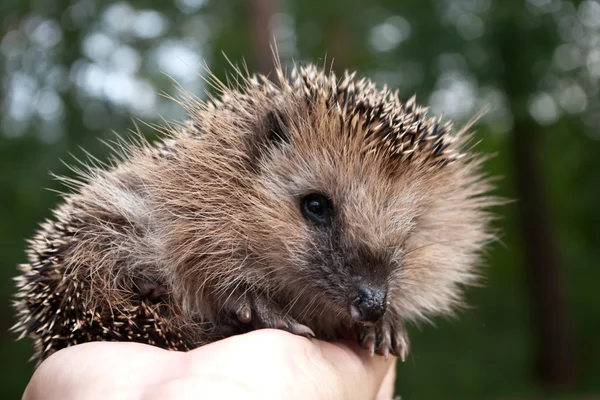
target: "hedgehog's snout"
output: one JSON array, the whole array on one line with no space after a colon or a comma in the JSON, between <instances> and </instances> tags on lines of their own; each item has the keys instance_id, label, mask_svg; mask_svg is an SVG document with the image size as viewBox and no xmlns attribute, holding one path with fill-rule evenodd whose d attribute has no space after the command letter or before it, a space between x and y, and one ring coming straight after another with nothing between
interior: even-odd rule
<instances>
[{"instance_id":1,"label":"hedgehog's snout","mask_svg":"<svg viewBox=\"0 0 600 400\"><path fill-rule=\"evenodd\" d=\"M358 322L369 323L375 323L385 314L387 303L387 289L388 288L362 282L356 285L355 291L351 297L349 307L350 314L353 319Z\"/></svg>"}]
</instances>

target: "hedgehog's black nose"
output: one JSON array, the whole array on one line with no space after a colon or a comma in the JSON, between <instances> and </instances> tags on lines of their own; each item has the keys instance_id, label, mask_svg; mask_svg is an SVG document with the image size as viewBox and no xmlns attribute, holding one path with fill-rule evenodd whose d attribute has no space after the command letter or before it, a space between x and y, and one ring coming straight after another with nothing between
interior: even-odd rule
<instances>
[{"instance_id":1,"label":"hedgehog's black nose","mask_svg":"<svg viewBox=\"0 0 600 400\"><path fill-rule=\"evenodd\" d=\"M383 316L386 310L386 296L387 292L385 288L375 286L364 283L361 283L356 286L356 291L350 302L350 314L355 321L362 322L368 322L375 323Z\"/></svg>"}]
</instances>

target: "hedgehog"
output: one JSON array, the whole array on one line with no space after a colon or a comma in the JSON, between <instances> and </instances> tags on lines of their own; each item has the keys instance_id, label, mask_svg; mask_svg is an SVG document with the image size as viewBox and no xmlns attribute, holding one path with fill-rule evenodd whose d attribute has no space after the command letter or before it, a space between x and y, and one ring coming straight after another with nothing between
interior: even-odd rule
<instances>
[{"instance_id":1,"label":"hedgehog","mask_svg":"<svg viewBox=\"0 0 600 400\"><path fill-rule=\"evenodd\" d=\"M458 130L416 103L414 96L402 102L398 93L348 71L339 79L333 71L315 66L292 64L287 70L278 65L273 77L237 72L234 86L212 81L216 91L204 101L189 95L180 101L190 116L187 121L164 128L162 138L153 145L139 136L131 140L117 139L116 155L107 163L92 161L75 168L77 178L61 178L70 189L28 245L28 262L19 266L14 304L19 322L12 329L34 340L34 359L40 362L62 348L90 341L135 341L177 351L189 350L230 336L268 327L323 340L351 339L373 354L406 358L410 348L406 325L450 314L463 305L464 287L477 281L483 248L493 239L491 206L497 203L490 193L492 186L481 168L485 157L472 151L470 125Z\"/></svg>"}]
</instances>

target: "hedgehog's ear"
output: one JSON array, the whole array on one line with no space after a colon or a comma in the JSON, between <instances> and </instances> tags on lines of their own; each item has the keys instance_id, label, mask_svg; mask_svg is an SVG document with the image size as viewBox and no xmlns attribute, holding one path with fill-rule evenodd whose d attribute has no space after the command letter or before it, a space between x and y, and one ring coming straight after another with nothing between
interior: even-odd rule
<instances>
[{"instance_id":1,"label":"hedgehog's ear","mask_svg":"<svg viewBox=\"0 0 600 400\"><path fill-rule=\"evenodd\" d=\"M290 143L288 119L281 111L269 111L259 120L255 129L248 142L248 148L251 159L255 162L269 155L273 149L282 149Z\"/></svg>"},{"instance_id":2,"label":"hedgehog's ear","mask_svg":"<svg viewBox=\"0 0 600 400\"><path fill-rule=\"evenodd\" d=\"M258 135L263 135L262 140L259 140L263 147L270 148L276 146L281 147L290 143L289 131L289 127L287 119L281 111L272 110L267 113L263 120L263 127Z\"/></svg>"},{"instance_id":3,"label":"hedgehog's ear","mask_svg":"<svg viewBox=\"0 0 600 400\"><path fill-rule=\"evenodd\" d=\"M288 121L285 114L281 111L273 110L267 113L257 121L257 125L255 129L249 137L247 142L249 159L251 168L258 168L262 160L268 157L272 154L272 150L277 149L282 149L290 144L290 129Z\"/></svg>"}]
</instances>

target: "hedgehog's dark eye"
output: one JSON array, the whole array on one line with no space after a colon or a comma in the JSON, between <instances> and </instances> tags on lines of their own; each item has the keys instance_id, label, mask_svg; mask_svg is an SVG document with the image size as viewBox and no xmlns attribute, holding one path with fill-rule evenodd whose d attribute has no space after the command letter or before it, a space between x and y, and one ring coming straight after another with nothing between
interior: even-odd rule
<instances>
[{"instance_id":1,"label":"hedgehog's dark eye","mask_svg":"<svg viewBox=\"0 0 600 400\"><path fill-rule=\"evenodd\" d=\"M304 217L314 223L320 226L326 226L331 225L333 213L333 207L330 200L324 195L317 193L312 193L307 195L302 199L301 210Z\"/></svg>"}]
</instances>

